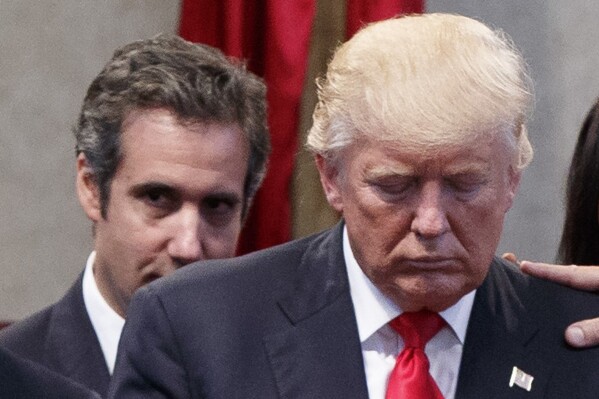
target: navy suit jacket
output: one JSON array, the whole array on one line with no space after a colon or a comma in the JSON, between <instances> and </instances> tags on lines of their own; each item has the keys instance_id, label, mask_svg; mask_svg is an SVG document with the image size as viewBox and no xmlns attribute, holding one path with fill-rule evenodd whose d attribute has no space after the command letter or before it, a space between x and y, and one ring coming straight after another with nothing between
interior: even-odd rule
<instances>
[{"instance_id":1,"label":"navy suit jacket","mask_svg":"<svg viewBox=\"0 0 599 399\"><path fill-rule=\"evenodd\" d=\"M104 396L106 395L110 378L108 369L98 340L86 310L82 293L82 274L60 301L21 321L10 326L0 332L0 346L4 347L18 355L40 364L52 370L84 385Z\"/></svg>"},{"instance_id":2,"label":"navy suit jacket","mask_svg":"<svg viewBox=\"0 0 599 399\"><path fill-rule=\"evenodd\" d=\"M113 398L285 398L367 399L368 395L360 344L342 249L342 224L335 228L315 236L238 258L205 262L189 266L138 291L130 305L109 394ZM563 342L563 331L569 322L599 314L599 296L579 292L523 275L513 266L495 258L484 282L477 292L467 332L455 398L599 398L599 348L576 352ZM535 378L530 392L516 386L508 387L514 365Z\"/></svg>"},{"instance_id":3,"label":"navy suit jacket","mask_svg":"<svg viewBox=\"0 0 599 399\"><path fill-rule=\"evenodd\" d=\"M0 397L14 399L71 399L100 398L97 394L78 384L37 364L17 357L6 350L0 349Z\"/></svg>"}]
</instances>

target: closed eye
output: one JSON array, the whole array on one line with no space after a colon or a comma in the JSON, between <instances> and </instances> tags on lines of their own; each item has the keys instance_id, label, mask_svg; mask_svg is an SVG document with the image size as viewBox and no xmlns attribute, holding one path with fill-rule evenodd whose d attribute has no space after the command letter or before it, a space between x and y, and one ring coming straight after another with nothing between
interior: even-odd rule
<instances>
[{"instance_id":1,"label":"closed eye","mask_svg":"<svg viewBox=\"0 0 599 399\"><path fill-rule=\"evenodd\" d=\"M488 180L484 176L472 175L458 175L445 178L445 182L450 189L459 194L471 194L475 193L486 184Z\"/></svg>"},{"instance_id":2,"label":"closed eye","mask_svg":"<svg viewBox=\"0 0 599 399\"><path fill-rule=\"evenodd\" d=\"M407 194L410 190L418 184L418 178L411 176L392 176L390 177L386 177L374 179L369 183L384 200L392 200Z\"/></svg>"}]
</instances>

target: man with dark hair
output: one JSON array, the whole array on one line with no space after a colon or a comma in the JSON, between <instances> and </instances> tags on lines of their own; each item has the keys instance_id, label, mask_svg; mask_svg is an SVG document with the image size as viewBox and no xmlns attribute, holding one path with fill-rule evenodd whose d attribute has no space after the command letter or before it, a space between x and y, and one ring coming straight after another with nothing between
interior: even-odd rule
<instances>
[{"instance_id":1,"label":"man with dark hair","mask_svg":"<svg viewBox=\"0 0 599 399\"><path fill-rule=\"evenodd\" d=\"M104 396L114 365L118 342L130 299L136 289L193 261L234 256L239 233L251 202L264 176L270 145L266 122L265 84L242 65L225 57L219 50L203 45L195 45L177 37L159 36L152 39L134 42L119 49L89 87L75 130L77 157L77 194L84 211L93 223L94 247L83 273L61 301L2 332L0 343L20 355L42 364L88 386Z\"/></svg>"}]
</instances>

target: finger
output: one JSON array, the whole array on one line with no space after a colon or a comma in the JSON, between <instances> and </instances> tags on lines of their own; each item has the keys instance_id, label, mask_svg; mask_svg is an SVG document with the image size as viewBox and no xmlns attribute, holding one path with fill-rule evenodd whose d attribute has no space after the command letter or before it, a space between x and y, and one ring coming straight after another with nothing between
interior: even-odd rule
<instances>
[{"instance_id":1,"label":"finger","mask_svg":"<svg viewBox=\"0 0 599 399\"><path fill-rule=\"evenodd\" d=\"M549 280L578 289L590 291L599 291L599 266L578 266L574 265L566 266L526 261L521 261L520 266L521 270L526 273L533 276Z\"/></svg>"},{"instance_id":2,"label":"finger","mask_svg":"<svg viewBox=\"0 0 599 399\"><path fill-rule=\"evenodd\" d=\"M515 254L510 252L506 252L500 257L505 260L512 263L517 264L519 263L517 258Z\"/></svg>"},{"instance_id":3,"label":"finger","mask_svg":"<svg viewBox=\"0 0 599 399\"><path fill-rule=\"evenodd\" d=\"M599 345L599 318L577 322L568 327L565 334L566 341L573 347L581 348Z\"/></svg>"}]
</instances>

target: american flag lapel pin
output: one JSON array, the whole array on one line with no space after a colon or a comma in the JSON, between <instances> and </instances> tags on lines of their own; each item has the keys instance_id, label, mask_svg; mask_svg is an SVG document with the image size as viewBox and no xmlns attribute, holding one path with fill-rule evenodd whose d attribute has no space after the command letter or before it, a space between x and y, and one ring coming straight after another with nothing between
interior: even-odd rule
<instances>
[{"instance_id":1,"label":"american flag lapel pin","mask_svg":"<svg viewBox=\"0 0 599 399\"><path fill-rule=\"evenodd\" d=\"M527 390L525 391L531 392L532 384L534 377L526 373L518 368L519 367L514 366L511 375L509 383L509 387L513 387L514 385L521 388Z\"/></svg>"}]
</instances>

